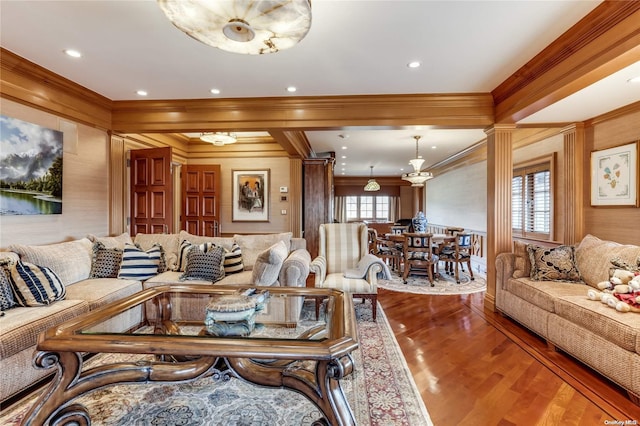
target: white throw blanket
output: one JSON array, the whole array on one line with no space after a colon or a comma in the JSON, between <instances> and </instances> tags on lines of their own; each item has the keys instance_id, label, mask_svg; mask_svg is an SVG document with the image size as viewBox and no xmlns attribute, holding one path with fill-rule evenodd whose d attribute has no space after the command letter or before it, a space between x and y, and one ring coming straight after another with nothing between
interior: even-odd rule
<instances>
[{"instance_id":1,"label":"white throw blanket","mask_svg":"<svg viewBox=\"0 0 640 426\"><path fill-rule=\"evenodd\" d=\"M391 279L391 274L389 269L386 263L376 256L372 254L367 254L361 258L355 268L345 270L344 275L345 278L365 278L368 271L371 266L375 264L379 264L382 265L382 271L378 274L378 278L383 279Z\"/></svg>"}]
</instances>

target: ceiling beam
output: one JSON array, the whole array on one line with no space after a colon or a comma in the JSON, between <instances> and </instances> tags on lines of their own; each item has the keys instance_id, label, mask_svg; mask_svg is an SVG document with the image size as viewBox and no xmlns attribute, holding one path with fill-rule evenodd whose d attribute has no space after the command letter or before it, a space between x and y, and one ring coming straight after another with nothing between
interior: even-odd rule
<instances>
[{"instance_id":1,"label":"ceiling beam","mask_svg":"<svg viewBox=\"0 0 640 426\"><path fill-rule=\"evenodd\" d=\"M274 129L269 131L270 134L274 139L288 153L290 158L309 158L312 154L312 149L304 131L285 131Z\"/></svg>"},{"instance_id":2,"label":"ceiling beam","mask_svg":"<svg viewBox=\"0 0 640 426\"><path fill-rule=\"evenodd\" d=\"M491 92L496 106L495 113L496 123L513 123L526 117L640 60L640 1L614 1L606 0Z\"/></svg>"},{"instance_id":3,"label":"ceiling beam","mask_svg":"<svg viewBox=\"0 0 640 426\"><path fill-rule=\"evenodd\" d=\"M337 129L347 126L384 126L429 125L463 128L487 127L493 123L493 97L487 93L470 94L429 94L304 97L249 98L183 100L113 101L113 131L127 133L215 131L261 131L265 129L296 130Z\"/></svg>"}]
</instances>

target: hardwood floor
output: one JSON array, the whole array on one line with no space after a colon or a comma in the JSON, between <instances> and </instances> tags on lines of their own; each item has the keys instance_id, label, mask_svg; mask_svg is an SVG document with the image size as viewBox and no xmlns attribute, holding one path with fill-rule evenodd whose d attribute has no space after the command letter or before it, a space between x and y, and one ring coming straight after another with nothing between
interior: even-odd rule
<instances>
[{"instance_id":1,"label":"hardwood floor","mask_svg":"<svg viewBox=\"0 0 640 426\"><path fill-rule=\"evenodd\" d=\"M640 419L640 408L632 403L621 389L564 353L549 350L544 341L510 319L483 309L483 293L455 296L433 296L402 293L379 289L378 300L394 331L432 420L436 426L445 425L501 426L514 425L589 425L636 424Z\"/></svg>"}]
</instances>

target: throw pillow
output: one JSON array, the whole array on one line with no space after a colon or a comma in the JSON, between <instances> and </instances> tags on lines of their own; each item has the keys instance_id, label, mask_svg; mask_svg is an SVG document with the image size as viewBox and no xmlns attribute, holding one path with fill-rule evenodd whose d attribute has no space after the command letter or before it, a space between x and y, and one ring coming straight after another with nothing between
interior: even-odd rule
<instances>
[{"instance_id":1,"label":"throw pillow","mask_svg":"<svg viewBox=\"0 0 640 426\"><path fill-rule=\"evenodd\" d=\"M515 278L530 277L531 273L531 264L527 248L529 245L521 241L515 240L514 242L514 246L515 262L513 276Z\"/></svg>"},{"instance_id":2,"label":"throw pillow","mask_svg":"<svg viewBox=\"0 0 640 426\"><path fill-rule=\"evenodd\" d=\"M575 258L575 247L565 245L551 248L547 247L537 247L529 245L527 248L529 254L531 267L531 273L530 278L537 281L558 281L581 282L581 277L576 265Z\"/></svg>"},{"instance_id":3,"label":"throw pillow","mask_svg":"<svg viewBox=\"0 0 640 426\"><path fill-rule=\"evenodd\" d=\"M122 249L126 243L132 244L134 243L129 234L126 232L117 236L99 237L92 234L88 234L87 237L92 243L101 242L107 248L115 248Z\"/></svg>"},{"instance_id":4,"label":"throw pillow","mask_svg":"<svg viewBox=\"0 0 640 426\"><path fill-rule=\"evenodd\" d=\"M214 246L206 251L202 250L201 246L193 245L188 251L184 273L180 276L180 280L205 280L214 283L221 280L225 275L223 264L224 260L224 248L220 246Z\"/></svg>"},{"instance_id":5,"label":"throw pillow","mask_svg":"<svg viewBox=\"0 0 640 426\"><path fill-rule=\"evenodd\" d=\"M252 284L262 286L272 286L278 279L281 268L288 254L288 250L287 246L283 241L279 241L259 254L254 264L252 271Z\"/></svg>"},{"instance_id":6,"label":"throw pillow","mask_svg":"<svg viewBox=\"0 0 640 426\"><path fill-rule=\"evenodd\" d=\"M16 302L14 298L8 269L9 263L5 265L0 266L0 311L4 311L12 308L16 306Z\"/></svg>"},{"instance_id":7,"label":"throw pillow","mask_svg":"<svg viewBox=\"0 0 640 426\"><path fill-rule=\"evenodd\" d=\"M178 260L177 271L184 272L186 267L187 261L188 252L194 247L199 247L201 251L206 253L215 247L217 245L211 242L207 242L199 244L194 244L189 240L183 240L180 245L178 256Z\"/></svg>"},{"instance_id":8,"label":"throw pillow","mask_svg":"<svg viewBox=\"0 0 640 426\"><path fill-rule=\"evenodd\" d=\"M121 279L145 280L157 275L162 255L162 249L160 245L156 244L148 250L144 251L135 245L126 243L124 248L119 272L117 277Z\"/></svg>"},{"instance_id":9,"label":"throw pillow","mask_svg":"<svg viewBox=\"0 0 640 426\"><path fill-rule=\"evenodd\" d=\"M271 247L273 245L280 241L284 242L286 249L290 251L292 234L290 231L285 233L273 234L243 235L239 234L234 235L235 242L242 248L243 256L243 261L245 270L250 270L252 269L259 254Z\"/></svg>"},{"instance_id":10,"label":"throw pillow","mask_svg":"<svg viewBox=\"0 0 640 426\"><path fill-rule=\"evenodd\" d=\"M231 250L225 249L224 268L225 275L229 275L238 273L243 272L244 268L242 256L242 250L238 244L234 243Z\"/></svg>"},{"instance_id":11,"label":"throw pillow","mask_svg":"<svg viewBox=\"0 0 640 426\"><path fill-rule=\"evenodd\" d=\"M104 243L98 241L94 243L93 250L93 256L92 267L90 275L90 278L117 278L119 273L123 255L123 251L121 249L113 248L107 248Z\"/></svg>"},{"instance_id":12,"label":"throw pillow","mask_svg":"<svg viewBox=\"0 0 640 426\"><path fill-rule=\"evenodd\" d=\"M50 268L36 265L26 262L19 261L8 267L9 274L8 275L11 281L11 285L17 305L27 307L31 307L48 305L58 300L63 300L66 294L66 289L61 280Z\"/></svg>"}]
</instances>

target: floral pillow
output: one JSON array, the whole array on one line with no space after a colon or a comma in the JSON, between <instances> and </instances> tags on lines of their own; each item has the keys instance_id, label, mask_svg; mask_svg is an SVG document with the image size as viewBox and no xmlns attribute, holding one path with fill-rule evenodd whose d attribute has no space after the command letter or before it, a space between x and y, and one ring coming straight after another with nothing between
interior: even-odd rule
<instances>
[{"instance_id":1,"label":"floral pillow","mask_svg":"<svg viewBox=\"0 0 640 426\"><path fill-rule=\"evenodd\" d=\"M526 247L529 255L531 267L530 278L537 281L557 281L582 282L581 277L576 265L575 258L575 247L564 245L556 247L537 247L530 245Z\"/></svg>"}]
</instances>

